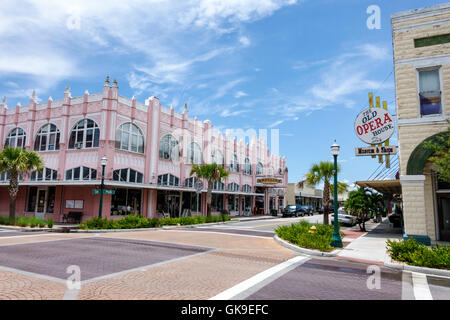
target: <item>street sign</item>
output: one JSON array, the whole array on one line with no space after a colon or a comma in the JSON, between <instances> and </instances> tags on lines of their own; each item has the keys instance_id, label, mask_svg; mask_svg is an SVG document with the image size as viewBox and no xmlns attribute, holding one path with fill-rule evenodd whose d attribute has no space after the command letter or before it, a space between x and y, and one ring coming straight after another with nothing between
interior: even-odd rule
<instances>
[{"instance_id":1,"label":"street sign","mask_svg":"<svg viewBox=\"0 0 450 320\"><path fill-rule=\"evenodd\" d=\"M355 148L355 155L358 156L363 156L384 155L394 155L397 153L396 146L378 146L374 147L359 147Z\"/></svg>"},{"instance_id":2,"label":"street sign","mask_svg":"<svg viewBox=\"0 0 450 320\"><path fill-rule=\"evenodd\" d=\"M113 195L115 194L115 190L111 190L105 189L103 190L103 194L109 194ZM99 195L101 190L102 189L93 189L92 192L95 195Z\"/></svg>"},{"instance_id":3,"label":"street sign","mask_svg":"<svg viewBox=\"0 0 450 320\"><path fill-rule=\"evenodd\" d=\"M355 121L354 126L357 136L364 142L368 144L379 144L389 139L393 135L395 128L392 115L387 111L381 108L369 108L360 113L357 117Z\"/></svg>"},{"instance_id":4,"label":"street sign","mask_svg":"<svg viewBox=\"0 0 450 320\"><path fill-rule=\"evenodd\" d=\"M196 180L195 184L194 185L195 188L197 193L201 193L203 189L203 182L200 180Z\"/></svg>"}]
</instances>

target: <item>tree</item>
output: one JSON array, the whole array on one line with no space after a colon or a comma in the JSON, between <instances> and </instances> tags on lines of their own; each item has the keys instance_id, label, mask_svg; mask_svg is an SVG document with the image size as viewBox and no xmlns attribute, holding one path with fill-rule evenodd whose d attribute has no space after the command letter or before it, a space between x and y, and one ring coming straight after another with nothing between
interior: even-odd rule
<instances>
[{"instance_id":1,"label":"tree","mask_svg":"<svg viewBox=\"0 0 450 320\"><path fill-rule=\"evenodd\" d=\"M191 169L190 176L196 175L197 179L206 179L208 183L207 194L207 199L206 197L207 205L207 216L210 216L211 212L211 208L212 188L214 182L221 182L222 179L228 177L229 172L223 168L224 167L215 163L210 164L204 164L198 165L194 164Z\"/></svg>"},{"instance_id":2,"label":"tree","mask_svg":"<svg viewBox=\"0 0 450 320\"><path fill-rule=\"evenodd\" d=\"M318 164L313 164L310 169L306 176L306 182L310 185L316 186L318 184L322 182L324 183L323 196L324 216L323 220L323 224L329 224L329 219L328 215L329 215L328 209L330 200L330 181L333 177L334 164L331 162L326 162L322 161ZM338 164L338 172L340 171L340 167Z\"/></svg>"},{"instance_id":3,"label":"tree","mask_svg":"<svg viewBox=\"0 0 450 320\"><path fill-rule=\"evenodd\" d=\"M358 217L358 223L361 231L366 231L365 226L365 221L381 211L384 205L383 198L382 194L375 193L365 188L361 188L349 192L349 196L344 205L346 211Z\"/></svg>"},{"instance_id":4,"label":"tree","mask_svg":"<svg viewBox=\"0 0 450 320\"><path fill-rule=\"evenodd\" d=\"M19 148L5 147L0 154L0 173L7 173L9 177L9 184L8 189L10 197L10 205L9 218L13 223L15 219L16 198L19 190L19 175L30 171L37 170L42 174L43 164L43 160L35 151L29 151Z\"/></svg>"},{"instance_id":5,"label":"tree","mask_svg":"<svg viewBox=\"0 0 450 320\"><path fill-rule=\"evenodd\" d=\"M433 151L433 154L427 159L436 167L438 175L438 179L445 182L450 182L450 125L446 135L445 134L437 136L434 140L424 142L424 147ZM449 123L450 124L450 120L447 120Z\"/></svg>"},{"instance_id":6,"label":"tree","mask_svg":"<svg viewBox=\"0 0 450 320\"><path fill-rule=\"evenodd\" d=\"M337 188L338 194L343 194L348 191L349 185L343 182L338 182L338 190ZM334 184L330 184L330 193L333 194L334 194Z\"/></svg>"}]
</instances>

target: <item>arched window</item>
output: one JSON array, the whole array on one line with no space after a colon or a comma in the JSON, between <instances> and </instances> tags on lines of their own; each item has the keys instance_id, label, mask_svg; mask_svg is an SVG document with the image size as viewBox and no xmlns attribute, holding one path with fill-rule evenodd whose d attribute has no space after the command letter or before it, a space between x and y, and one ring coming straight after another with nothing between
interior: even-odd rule
<instances>
[{"instance_id":1,"label":"arched window","mask_svg":"<svg viewBox=\"0 0 450 320\"><path fill-rule=\"evenodd\" d=\"M244 186L243 184L242 191L247 193L251 193L252 189L250 185L246 184Z\"/></svg>"},{"instance_id":2,"label":"arched window","mask_svg":"<svg viewBox=\"0 0 450 320\"><path fill-rule=\"evenodd\" d=\"M53 124L47 124L43 126L38 132L36 138L34 148L35 151L48 151L59 150L60 134L59 129Z\"/></svg>"},{"instance_id":3,"label":"arched window","mask_svg":"<svg viewBox=\"0 0 450 320\"><path fill-rule=\"evenodd\" d=\"M228 186L228 191L239 191L239 185L233 182L231 183L229 183Z\"/></svg>"},{"instance_id":4,"label":"arched window","mask_svg":"<svg viewBox=\"0 0 450 320\"><path fill-rule=\"evenodd\" d=\"M222 152L219 150L215 150L212 155L212 162L223 166L224 162L224 158Z\"/></svg>"},{"instance_id":5,"label":"arched window","mask_svg":"<svg viewBox=\"0 0 450 320\"><path fill-rule=\"evenodd\" d=\"M74 168L67 170L66 171L65 180L96 180L97 172L97 170L95 169L82 166Z\"/></svg>"},{"instance_id":6,"label":"arched window","mask_svg":"<svg viewBox=\"0 0 450 320\"><path fill-rule=\"evenodd\" d=\"M234 154L230 164L229 170L231 171L229 172L239 172L239 167L238 158L236 154Z\"/></svg>"},{"instance_id":7,"label":"arched window","mask_svg":"<svg viewBox=\"0 0 450 320\"><path fill-rule=\"evenodd\" d=\"M30 180L33 181L53 181L57 180L57 171L49 168L44 168L41 174L37 171L32 171L31 173Z\"/></svg>"},{"instance_id":8,"label":"arched window","mask_svg":"<svg viewBox=\"0 0 450 320\"><path fill-rule=\"evenodd\" d=\"M187 164L195 164L200 165L202 162L202 153L200 148L198 144L194 142L192 142L189 147L188 154Z\"/></svg>"},{"instance_id":9,"label":"arched window","mask_svg":"<svg viewBox=\"0 0 450 320\"><path fill-rule=\"evenodd\" d=\"M139 183L143 183L143 174L130 168L125 168L121 169L115 170L113 172L113 180L116 181L126 182Z\"/></svg>"},{"instance_id":10,"label":"arched window","mask_svg":"<svg viewBox=\"0 0 450 320\"><path fill-rule=\"evenodd\" d=\"M251 164L249 159L247 158L245 158L244 168L243 173L247 175L251 175Z\"/></svg>"},{"instance_id":11,"label":"arched window","mask_svg":"<svg viewBox=\"0 0 450 320\"><path fill-rule=\"evenodd\" d=\"M78 122L74 127L71 132L69 140L69 144L68 149L74 149L93 148L99 146L99 141L100 131L98 126L93 120L85 119Z\"/></svg>"},{"instance_id":12,"label":"arched window","mask_svg":"<svg viewBox=\"0 0 450 320\"><path fill-rule=\"evenodd\" d=\"M144 153L144 140L143 135L140 129L133 123L128 122L124 123L117 128L116 133L115 148L140 153Z\"/></svg>"},{"instance_id":13,"label":"arched window","mask_svg":"<svg viewBox=\"0 0 450 320\"><path fill-rule=\"evenodd\" d=\"M158 176L158 185L160 185L165 186L163 185L170 186L179 186L179 178L170 174L164 174Z\"/></svg>"},{"instance_id":14,"label":"arched window","mask_svg":"<svg viewBox=\"0 0 450 320\"><path fill-rule=\"evenodd\" d=\"M26 134L24 130L18 127L10 131L5 141L5 147L9 146L14 148L18 147L20 148L24 148L26 139Z\"/></svg>"},{"instance_id":15,"label":"arched window","mask_svg":"<svg viewBox=\"0 0 450 320\"><path fill-rule=\"evenodd\" d=\"M258 162L256 168L256 174L258 175L262 175L263 173L263 166L261 162Z\"/></svg>"},{"instance_id":16,"label":"arched window","mask_svg":"<svg viewBox=\"0 0 450 320\"><path fill-rule=\"evenodd\" d=\"M159 158L162 159L178 161L179 159L179 149L178 142L171 134L167 134L160 139L159 152Z\"/></svg>"}]
</instances>

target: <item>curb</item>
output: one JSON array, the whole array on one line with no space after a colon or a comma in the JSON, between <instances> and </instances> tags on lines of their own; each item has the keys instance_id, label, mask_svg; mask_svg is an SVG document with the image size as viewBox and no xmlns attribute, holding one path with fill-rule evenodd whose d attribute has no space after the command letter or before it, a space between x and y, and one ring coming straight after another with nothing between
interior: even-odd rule
<instances>
[{"instance_id":1,"label":"curb","mask_svg":"<svg viewBox=\"0 0 450 320\"><path fill-rule=\"evenodd\" d=\"M236 221L228 221L226 222L220 222L208 223L189 225L169 225L161 227L145 228L123 229L91 229L87 230L79 229L72 229L71 228L70 233L102 233L119 232L123 232L146 231L153 231L169 229L169 230L187 228L194 228L200 226L208 226L219 225L229 223L238 222Z\"/></svg>"},{"instance_id":2,"label":"curb","mask_svg":"<svg viewBox=\"0 0 450 320\"><path fill-rule=\"evenodd\" d=\"M0 228L1 229L9 230L13 231L22 232L41 232L45 231L56 230L56 228L35 228L17 227L5 226L1 225Z\"/></svg>"},{"instance_id":3,"label":"curb","mask_svg":"<svg viewBox=\"0 0 450 320\"><path fill-rule=\"evenodd\" d=\"M283 246L294 251L304 254L317 256L328 257L334 257L342 250L335 250L331 252L322 252L314 250L299 247L288 242L280 238L276 235L275 234L274 239L274 240Z\"/></svg>"},{"instance_id":4,"label":"curb","mask_svg":"<svg viewBox=\"0 0 450 320\"><path fill-rule=\"evenodd\" d=\"M389 256L384 263L384 266L400 270L422 273L430 275L442 276L446 277L450 277L450 270L437 269L433 268L423 267L414 266L393 262L391 258Z\"/></svg>"}]
</instances>

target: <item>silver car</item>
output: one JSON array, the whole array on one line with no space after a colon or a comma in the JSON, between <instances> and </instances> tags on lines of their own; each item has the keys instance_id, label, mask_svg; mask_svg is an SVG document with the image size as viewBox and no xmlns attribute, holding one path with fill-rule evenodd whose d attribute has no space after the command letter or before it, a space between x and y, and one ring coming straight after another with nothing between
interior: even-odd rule
<instances>
[{"instance_id":1,"label":"silver car","mask_svg":"<svg viewBox=\"0 0 450 320\"><path fill-rule=\"evenodd\" d=\"M352 226L356 224L357 222L357 217L349 214L347 213L343 210L338 210L338 222L345 225L349 225ZM330 214L331 222L332 223L334 223L334 214Z\"/></svg>"}]
</instances>

